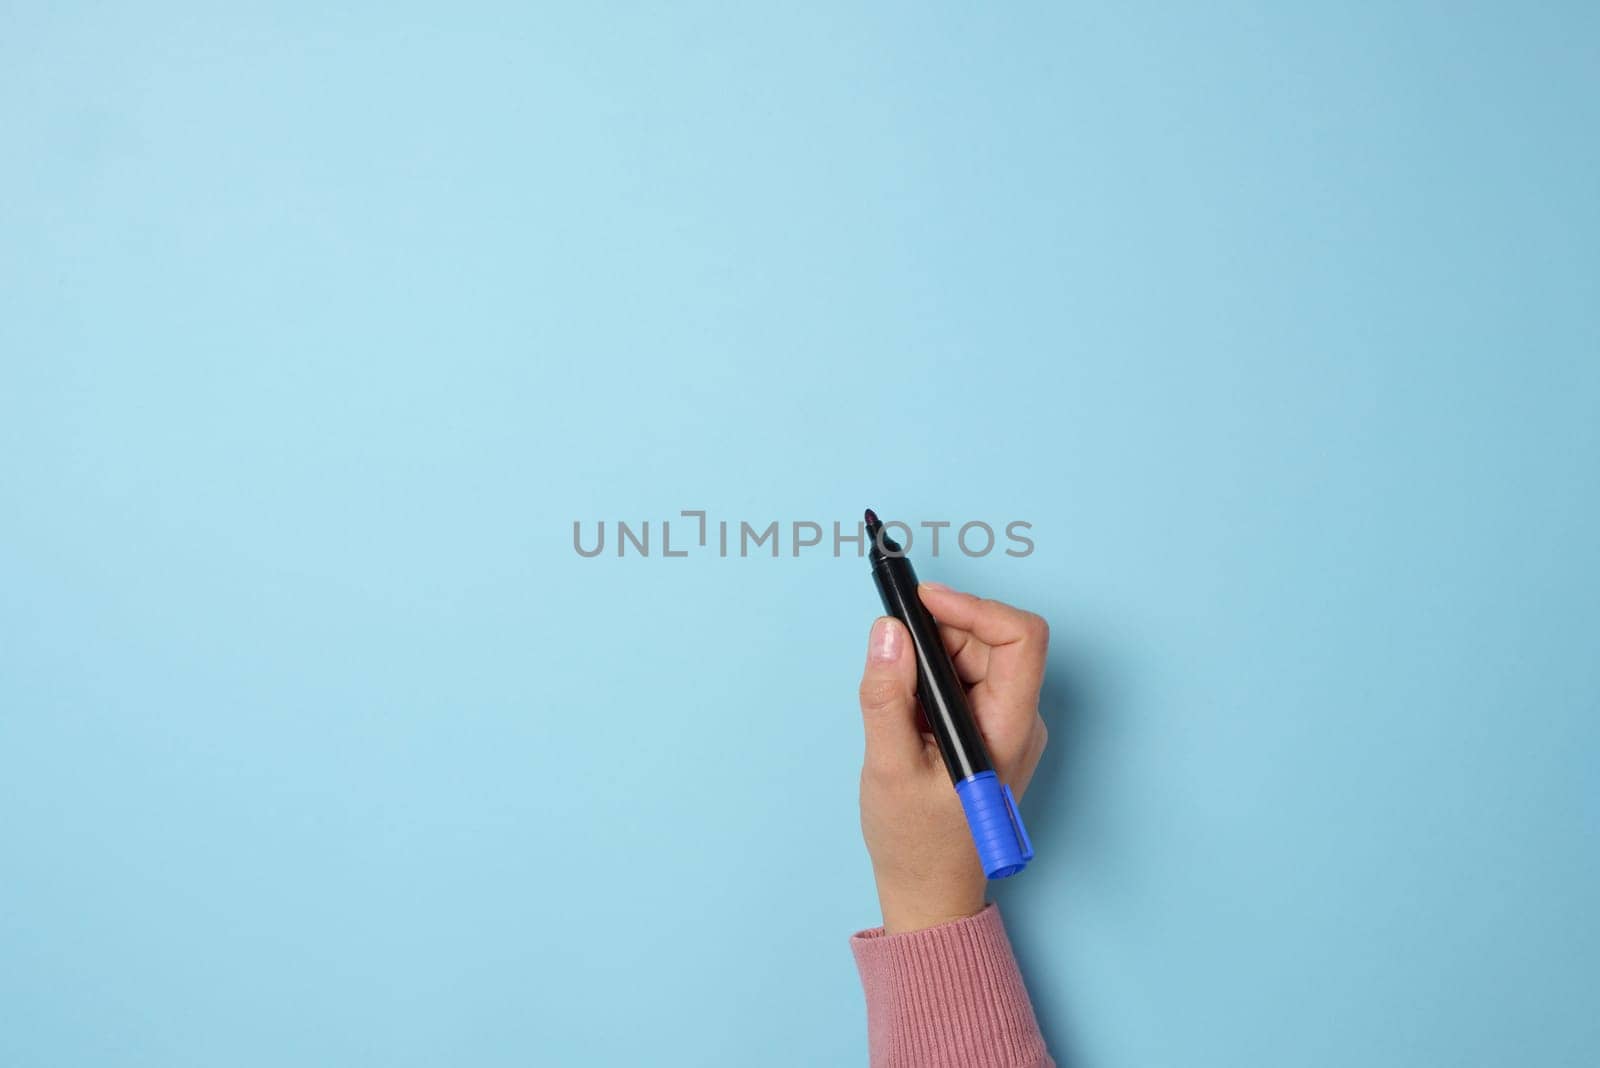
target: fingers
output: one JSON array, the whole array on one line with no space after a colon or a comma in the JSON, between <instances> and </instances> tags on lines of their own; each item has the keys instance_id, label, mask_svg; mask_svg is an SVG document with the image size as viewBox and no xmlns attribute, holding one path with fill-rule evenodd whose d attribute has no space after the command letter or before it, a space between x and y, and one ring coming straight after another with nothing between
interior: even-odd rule
<instances>
[{"instance_id":1,"label":"fingers","mask_svg":"<svg viewBox=\"0 0 1600 1068\"><path fill-rule=\"evenodd\" d=\"M980 681L986 676L991 647L973 637L972 632L941 623L939 630L942 641L953 662L961 681L970 686Z\"/></svg>"},{"instance_id":2,"label":"fingers","mask_svg":"<svg viewBox=\"0 0 1600 1068\"><path fill-rule=\"evenodd\" d=\"M866 667L860 684L859 695L866 741L867 766L889 771L913 767L924 759L924 743L917 724L916 667L908 633L900 622L888 616L875 621L870 635Z\"/></svg>"},{"instance_id":3,"label":"fingers","mask_svg":"<svg viewBox=\"0 0 1600 1068\"><path fill-rule=\"evenodd\" d=\"M941 632L964 682L992 693L1007 723L984 723L984 728L1021 729L1023 720L1035 717L1046 664L1049 639L1048 626L1041 617L1006 604L951 590L938 584L924 583L919 588L919 596L941 626Z\"/></svg>"},{"instance_id":4,"label":"fingers","mask_svg":"<svg viewBox=\"0 0 1600 1068\"><path fill-rule=\"evenodd\" d=\"M997 601L984 599L933 583L921 583L918 590L924 604L941 624L969 632L980 641L992 647L1004 645L1030 643L1043 647L1048 640L1048 627L1040 616Z\"/></svg>"}]
</instances>

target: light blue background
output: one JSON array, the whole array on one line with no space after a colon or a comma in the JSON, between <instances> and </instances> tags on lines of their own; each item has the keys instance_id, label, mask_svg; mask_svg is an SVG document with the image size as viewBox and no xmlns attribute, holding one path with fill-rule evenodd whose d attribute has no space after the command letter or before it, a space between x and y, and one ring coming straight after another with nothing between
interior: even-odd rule
<instances>
[{"instance_id":1,"label":"light blue background","mask_svg":"<svg viewBox=\"0 0 1600 1068\"><path fill-rule=\"evenodd\" d=\"M1051 619L1050 751L1026 806L1040 858L1000 895L1050 1042L1071 1065L1581 1065L1598 1059L1600 752L1600 21L1591 5L1270 5L635 7L10 5L0 21L0 1059L9 1065L851 1064L864 1060L864 1015L845 937L877 916L856 825L857 675L876 598L855 559L578 559L571 521L660 520L692 507L732 520L853 520L865 504L906 518L1034 522L1033 557L923 560L924 575L1027 605Z\"/></svg>"}]
</instances>

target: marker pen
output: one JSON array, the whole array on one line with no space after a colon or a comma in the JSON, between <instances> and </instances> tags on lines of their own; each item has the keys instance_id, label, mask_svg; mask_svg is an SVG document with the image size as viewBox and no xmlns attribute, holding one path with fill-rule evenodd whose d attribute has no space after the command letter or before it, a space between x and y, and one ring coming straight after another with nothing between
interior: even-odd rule
<instances>
[{"instance_id":1,"label":"marker pen","mask_svg":"<svg viewBox=\"0 0 1600 1068\"><path fill-rule=\"evenodd\" d=\"M883 525L870 508L865 513L873 577L887 613L902 622L909 633L919 670L917 696L962 805L986 876L992 880L1019 874L1034 854L1010 787L999 781L967 701L965 689L942 642L936 622L920 599L916 574L900 546L883 533Z\"/></svg>"}]
</instances>

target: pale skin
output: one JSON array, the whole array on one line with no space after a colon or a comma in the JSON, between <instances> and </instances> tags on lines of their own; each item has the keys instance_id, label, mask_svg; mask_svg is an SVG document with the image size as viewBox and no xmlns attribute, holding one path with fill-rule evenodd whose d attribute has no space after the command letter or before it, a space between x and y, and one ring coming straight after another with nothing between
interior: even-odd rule
<instances>
[{"instance_id":1,"label":"pale skin","mask_svg":"<svg viewBox=\"0 0 1600 1068\"><path fill-rule=\"evenodd\" d=\"M985 906L986 881L958 799L933 739L925 729L915 696L917 673L909 636L900 622L884 616L874 622L859 693L865 736L860 802L863 832L875 875L885 931L894 934L918 930L976 914ZM1050 632L1043 618L1012 606L923 582L918 595L937 621L998 774L1020 801L1044 751L1048 732L1038 710Z\"/></svg>"}]
</instances>

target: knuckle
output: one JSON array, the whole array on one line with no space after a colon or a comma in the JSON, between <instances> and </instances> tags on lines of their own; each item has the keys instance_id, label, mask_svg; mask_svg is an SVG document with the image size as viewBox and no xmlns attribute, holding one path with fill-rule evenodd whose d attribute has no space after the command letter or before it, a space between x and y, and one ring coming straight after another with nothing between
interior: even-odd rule
<instances>
[{"instance_id":1,"label":"knuckle","mask_svg":"<svg viewBox=\"0 0 1600 1068\"><path fill-rule=\"evenodd\" d=\"M1048 623L1043 617L1033 613L1027 613L1024 618L1024 627L1027 638L1042 647L1048 646L1050 635L1050 628Z\"/></svg>"}]
</instances>

